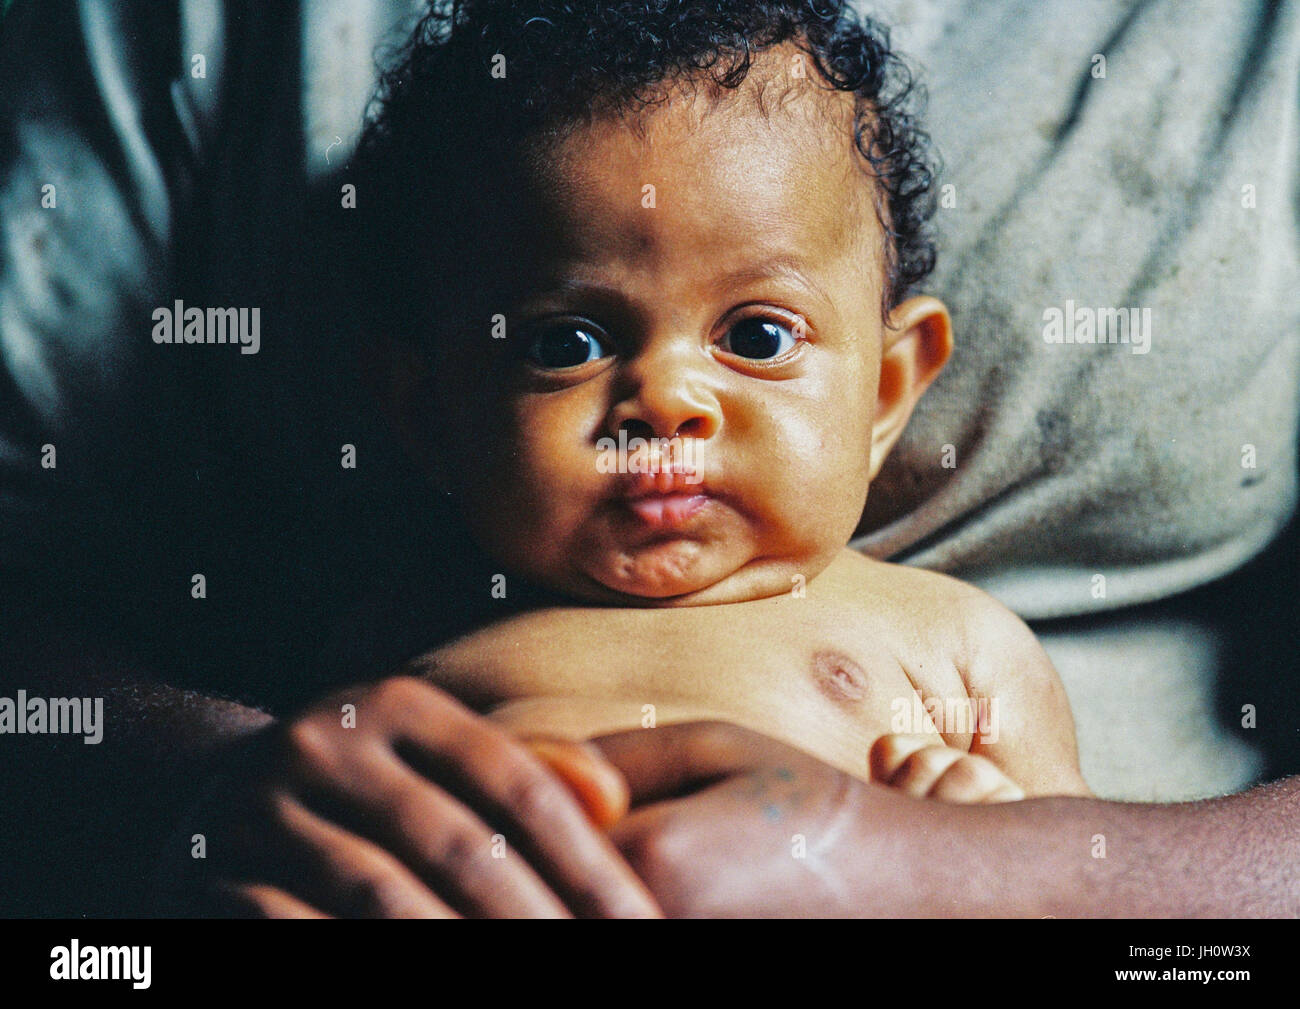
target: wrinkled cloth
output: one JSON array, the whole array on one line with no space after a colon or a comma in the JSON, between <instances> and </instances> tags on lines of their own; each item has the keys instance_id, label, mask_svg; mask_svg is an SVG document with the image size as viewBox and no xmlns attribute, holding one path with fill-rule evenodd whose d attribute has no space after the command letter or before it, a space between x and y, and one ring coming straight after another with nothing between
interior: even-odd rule
<instances>
[{"instance_id":1,"label":"wrinkled cloth","mask_svg":"<svg viewBox=\"0 0 1300 1009\"><path fill-rule=\"evenodd\" d=\"M988 590L1026 618L1070 617L1167 597L1229 573L1275 537L1295 508L1300 371L1300 9L1289 3L1138 2L965 4L902 0L878 6L894 15L896 41L922 65L931 98L928 125L944 161L951 206L939 205L939 265L927 289L941 296L953 312L955 358L920 404L872 492L867 532L853 542L862 552L951 573ZM1068 309L1149 309L1149 346L1046 342L1054 312Z\"/></svg>"}]
</instances>

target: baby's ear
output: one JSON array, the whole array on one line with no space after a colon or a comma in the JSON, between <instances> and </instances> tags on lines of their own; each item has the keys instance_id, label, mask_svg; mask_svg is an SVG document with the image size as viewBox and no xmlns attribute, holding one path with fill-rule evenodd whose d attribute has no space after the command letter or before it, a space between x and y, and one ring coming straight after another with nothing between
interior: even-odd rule
<instances>
[{"instance_id":1,"label":"baby's ear","mask_svg":"<svg viewBox=\"0 0 1300 1009\"><path fill-rule=\"evenodd\" d=\"M948 360L953 346L951 319L946 307L934 297L920 296L903 301L891 313L884 334L879 388L872 434L870 474L873 481L904 429L917 402Z\"/></svg>"}]
</instances>

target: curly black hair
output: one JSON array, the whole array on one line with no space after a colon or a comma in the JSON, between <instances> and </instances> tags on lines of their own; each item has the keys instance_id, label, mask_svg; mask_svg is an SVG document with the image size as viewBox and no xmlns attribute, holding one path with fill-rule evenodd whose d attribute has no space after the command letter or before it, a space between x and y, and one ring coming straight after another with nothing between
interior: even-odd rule
<instances>
[{"instance_id":1,"label":"curly black hair","mask_svg":"<svg viewBox=\"0 0 1300 1009\"><path fill-rule=\"evenodd\" d=\"M936 170L928 137L917 122L924 96L907 64L890 49L888 30L844 0L644 0L637 2L534 0L433 0L381 81L351 167L358 182L358 249L369 297L391 313L404 304L421 315L464 305L464 287L511 241L494 218L509 217L512 192L528 162L528 151L599 115L637 112L664 100L664 85L682 81L733 90L744 81L756 55L790 40L808 54L830 89L855 94L853 142L869 167L877 216L886 234L884 311L896 305L933 269L936 251L929 230ZM435 283L413 286L412 267L430 271ZM505 75L490 72L504 63Z\"/></svg>"}]
</instances>

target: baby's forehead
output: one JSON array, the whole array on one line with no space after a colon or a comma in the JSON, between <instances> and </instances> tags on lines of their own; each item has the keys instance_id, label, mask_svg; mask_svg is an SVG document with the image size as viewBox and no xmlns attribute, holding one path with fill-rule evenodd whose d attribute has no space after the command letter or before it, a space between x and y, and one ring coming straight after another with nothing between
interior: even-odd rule
<instances>
[{"instance_id":1,"label":"baby's forehead","mask_svg":"<svg viewBox=\"0 0 1300 1009\"><path fill-rule=\"evenodd\" d=\"M663 84L652 106L597 110L590 118L536 145L540 155L528 160L537 173L536 196L569 222L617 218L624 229L651 230L644 210L677 226L676 236L723 242L770 239L784 245L852 246L864 256L879 251L883 235L876 212L877 198L875 177L855 145L856 106L853 94L833 90L812 78L789 75L790 60L808 58L799 51L758 60L740 87L725 90L706 80L682 79Z\"/></svg>"}]
</instances>

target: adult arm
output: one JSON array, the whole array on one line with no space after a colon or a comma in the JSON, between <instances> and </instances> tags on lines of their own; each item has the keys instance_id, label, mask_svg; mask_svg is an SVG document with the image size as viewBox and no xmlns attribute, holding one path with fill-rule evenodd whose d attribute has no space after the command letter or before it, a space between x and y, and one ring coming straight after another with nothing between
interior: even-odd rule
<instances>
[{"instance_id":1,"label":"adult arm","mask_svg":"<svg viewBox=\"0 0 1300 1009\"><path fill-rule=\"evenodd\" d=\"M6 774L0 777L0 802L7 813L0 824L0 866L10 883L5 889L6 914L78 916L142 914L150 909L149 885L168 830L205 781L226 762L240 743L275 721L270 715L251 706L163 683L141 660L34 617L22 632L5 635L0 695L15 699L21 689L30 697L102 698L102 715L98 722L99 743L86 743L83 735L4 735Z\"/></svg>"},{"instance_id":2,"label":"adult arm","mask_svg":"<svg viewBox=\"0 0 1300 1009\"><path fill-rule=\"evenodd\" d=\"M1075 798L1045 798L988 806L962 806L910 798L884 787L855 780L790 747L737 727L716 723L693 723L610 735L597 741L609 759L628 777L635 809L613 832L617 844L670 916L1162 916L1175 917L1288 916L1300 915L1300 778L1290 778L1237 795L1188 803L1148 805ZM736 858L737 838L744 838L745 858Z\"/></svg>"}]
</instances>

